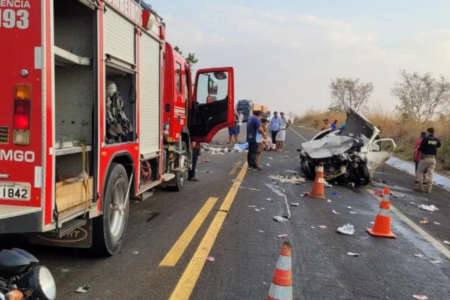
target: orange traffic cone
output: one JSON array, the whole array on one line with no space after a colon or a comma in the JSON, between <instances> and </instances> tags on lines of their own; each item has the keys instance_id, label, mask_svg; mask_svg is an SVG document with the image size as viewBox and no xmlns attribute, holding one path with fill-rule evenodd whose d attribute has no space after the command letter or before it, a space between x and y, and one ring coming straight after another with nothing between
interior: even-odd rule
<instances>
[{"instance_id":1,"label":"orange traffic cone","mask_svg":"<svg viewBox=\"0 0 450 300\"><path fill-rule=\"evenodd\" d=\"M391 232L390 205L389 197L390 193L390 189L386 187L383 194L383 198L380 204L380 209L378 214L376 217L373 228L367 228L367 232L373 236L385 237L392 238L396 238L396 235Z\"/></svg>"},{"instance_id":2,"label":"orange traffic cone","mask_svg":"<svg viewBox=\"0 0 450 300\"><path fill-rule=\"evenodd\" d=\"M285 242L282 247L280 255L273 278L273 280L269 292L269 294L266 300L293 300L292 281L292 273L291 258L292 254L291 251L291 247L289 243Z\"/></svg>"},{"instance_id":3,"label":"orange traffic cone","mask_svg":"<svg viewBox=\"0 0 450 300\"><path fill-rule=\"evenodd\" d=\"M310 195L312 198L319 199L325 199L325 187L324 172L324 168L322 162L317 169L316 173L316 177L313 186L312 191Z\"/></svg>"}]
</instances>

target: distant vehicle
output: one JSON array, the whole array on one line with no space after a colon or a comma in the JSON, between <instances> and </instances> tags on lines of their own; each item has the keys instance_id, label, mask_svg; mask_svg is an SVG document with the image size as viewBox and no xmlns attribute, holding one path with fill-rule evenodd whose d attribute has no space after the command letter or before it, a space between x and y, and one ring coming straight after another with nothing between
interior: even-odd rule
<instances>
[{"instance_id":1,"label":"distant vehicle","mask_svg":"<svg viewBox=\"0 0 450 300\"><path fill-rule=\"evenodd\" d=\"M300 152L301 165L301 169L308 179L314 180L316 175L316 167L323 162L324 170L325 180L343 179L348 182L352 182L358 185L364 186L368 184L376 169L384 164L391 156L396 147L395 142L391 139L380 139L380 130L372 124L362 115L352 109L348 111L346 125L345 129L334 131L330 129L321 132L310 141L302 144L304 150Z\"/></svg>"},{"instance_id":2,"label":"distant vehicle","mask_svg":"<svg viewBox=\"0 0 450 300\"><path fill-rule=\"evenodd\" d=\"M253 103L252 110L254 111L258 110L261 111L264 116L266 115L268 111L268 107L260 104Z\"/></svg>"},{"instance_id":3,"label":"distant vehicle","mask_svg":"<svg viewBox=\"0 0 450 300\"><path fill-rule=\"evenodd\" d=\"M247 122L247 121L249 117L252 113L253 109L253 104L251 100L247 100L246 99L242 100L239 100L236 106L236 110L240 110L241 112L244 116L243 122Z\"/></svg>"}]
</instances>

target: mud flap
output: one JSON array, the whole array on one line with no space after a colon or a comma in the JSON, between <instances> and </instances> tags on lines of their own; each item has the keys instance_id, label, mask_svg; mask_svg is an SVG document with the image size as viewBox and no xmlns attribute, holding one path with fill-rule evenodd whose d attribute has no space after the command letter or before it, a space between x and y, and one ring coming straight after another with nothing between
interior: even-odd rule
<instances>
[{"instance_id":1,"label":"mud flap","mask_svg":"<svg viewBox=\"0 0 450 300\"><path fill-rule=\"evenodd\" d=\"M57 233L53 232L34 234L30 235L30 241L32 244L58 247L77 248L91 248L92 244L92 221L90 218L85 225L70 232L59 238Z\"/></svg>"}]
</instances>

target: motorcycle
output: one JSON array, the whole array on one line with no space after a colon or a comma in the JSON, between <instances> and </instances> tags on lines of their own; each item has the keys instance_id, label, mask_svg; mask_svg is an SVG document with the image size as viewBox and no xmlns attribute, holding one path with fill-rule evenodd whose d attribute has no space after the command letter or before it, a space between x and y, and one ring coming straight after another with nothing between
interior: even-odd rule
<instances>
[{"instance_id":1,"label":"motorcycle","mask_svg":"<svg viewBox=\"0 0 450 300\"><path fill-rule=\"evenodd\" d=\"M53 276L48 268L39 264L39 260L29 253L23 250L14 248L10 250L3 249L0 253L0 300L52 300L56 299L56 285Z\"/></svg>"}]
</instances>

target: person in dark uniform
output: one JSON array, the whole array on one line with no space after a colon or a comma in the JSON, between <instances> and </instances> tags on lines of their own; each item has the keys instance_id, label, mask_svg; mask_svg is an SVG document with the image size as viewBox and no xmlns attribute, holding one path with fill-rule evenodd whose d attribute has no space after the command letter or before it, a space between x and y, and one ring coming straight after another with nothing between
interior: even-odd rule
<instances>
[{"instance_id":1,"label":"person in dark uniform","mask_svg":"<svg viewBox=\"0 0 450 300\"><path fill-rule=\"evenodd\" d=\"M434 128L427 128L427 137L423 138L422 142L418 150L422 153L422 156L418 166L417 174L416 175L416 179L419 183L419 186L415 190L420 192L424 192L423 176L426 171L428 178L428 182L427 193L431 194L432 189L433 185L433 176L434 170L436 166L436 160L437 150L441 147L441 143L439 139L434 136Z\"/></svg>"},{"instance_id":2,"label":"person in dark uniform","mask_svg":"<svg viewBox=\"0 0 450 300\"><path fill-rule=\"evenodd\" d=\"M196 170L198 158L199 155L201 155L201 147L200 143L194 142L192 142L192 163L191 168L188 172L188 180L191 181L198 181L198 179L196 177Z\"/></svg>"}]
</instances>

